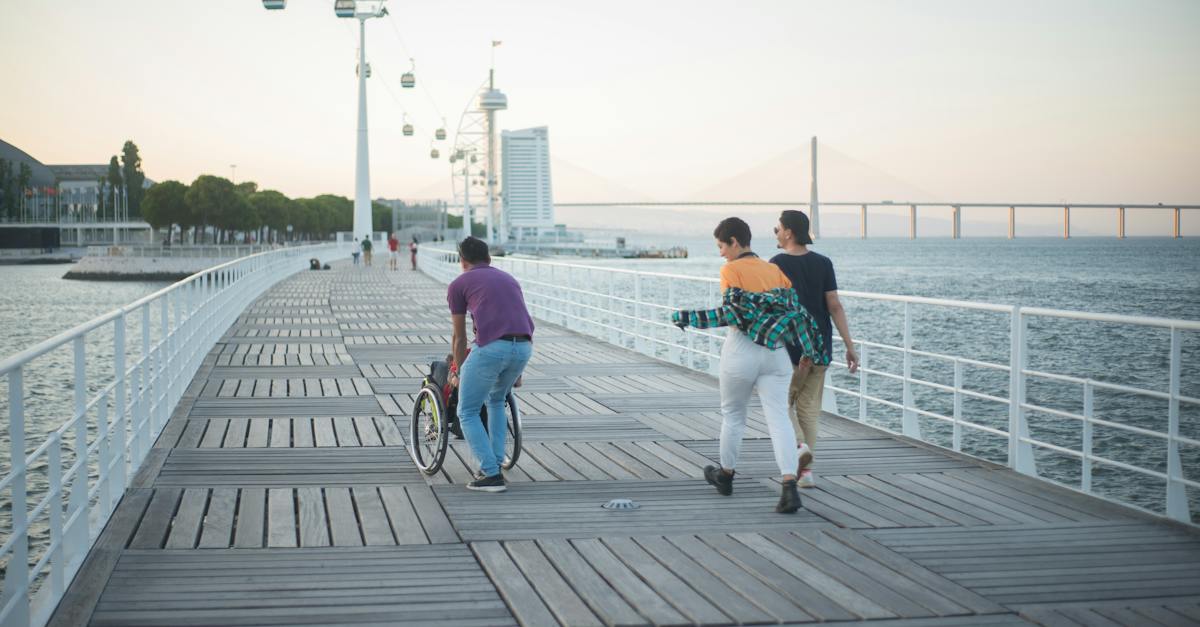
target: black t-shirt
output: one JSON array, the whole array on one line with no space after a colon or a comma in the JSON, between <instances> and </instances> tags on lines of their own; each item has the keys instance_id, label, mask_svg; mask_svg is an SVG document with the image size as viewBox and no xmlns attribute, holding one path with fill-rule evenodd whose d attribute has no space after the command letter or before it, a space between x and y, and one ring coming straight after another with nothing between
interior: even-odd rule
<instances>
[{"instance_id":1,"label":"black t-shirt","mask_svg":"<svg viewBox=\"0 0 1200 627\"><path fill-rule=\"evenodd\" d=\"M833 265L830 259L816 252L810 251L802 255L783 253L777 254L770 261L778 266L792 283L801 303L814 318L824 339L826 356L832 357L832 323L825 296L826 292L838 290ZM802 355L798 347L788 345L787 348L793 364L798 364Z\"/></svg>"}]
</instances>

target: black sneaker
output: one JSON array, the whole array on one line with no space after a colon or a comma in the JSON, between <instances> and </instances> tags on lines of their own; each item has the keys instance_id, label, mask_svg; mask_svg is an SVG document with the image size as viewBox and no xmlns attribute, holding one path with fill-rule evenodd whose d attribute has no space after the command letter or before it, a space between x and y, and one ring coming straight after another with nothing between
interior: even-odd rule
<instances>
[{"instance_id":1,"label":"black sneaker","mask_svg":"<svg viewBox=\"0 0 1200 627\"><path fill-rule=\"evenodd\" d=\"M467 484L467 489L476 491L487 492L503 492L507 490L507 485L503 475L499 473L495 475L483 477L479 477Z\"/></svg>"},{"instance_id":2,"label":"black sneaker","mask_svg":"<svg viewBox=\"0 0 1200 627\"><path fill-rule=\"evenodd\" d=\"M776 513L794 513L801 508L801 498L798 491L796 480L787 480L782 482L782 488L781 497L775 509Z\"/></svg>"},{"instance_id":3,"label":"black sneaker","mask_svg":"<svg viewBox=\"0 0 1200 627\"><path fill-rule=\"evenodd\" d=\"M715 466L709 465L704 468L704 475L707 482L716 487L718 493L724 496L728 496L732 494L732 490L733 472L726 473L721 469Z\"/></svg>"}]
</instances>

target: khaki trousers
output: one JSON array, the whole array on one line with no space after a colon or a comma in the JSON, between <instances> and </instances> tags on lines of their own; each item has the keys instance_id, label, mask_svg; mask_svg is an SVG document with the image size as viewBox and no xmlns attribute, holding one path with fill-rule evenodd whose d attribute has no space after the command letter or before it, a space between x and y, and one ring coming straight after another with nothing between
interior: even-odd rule
<instances>
[{"instance_id":1,"label":"khaki trousers","mask_svg":"<svg viewBox=\"0 0 1200 627\"><path fill-rule=\"evenodd\" d=\"M799 368L794 369L789 388L789 400L790 414L795 427L798 443L805 443L814 453L818 434L818 423L821 410L827 365L814 365L806 372Z\"/></svg>"}]
</instances>

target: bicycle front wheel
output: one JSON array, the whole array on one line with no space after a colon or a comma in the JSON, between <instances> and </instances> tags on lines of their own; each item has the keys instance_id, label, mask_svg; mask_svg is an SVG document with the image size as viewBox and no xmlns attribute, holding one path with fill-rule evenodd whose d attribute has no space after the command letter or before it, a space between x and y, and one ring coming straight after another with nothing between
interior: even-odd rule
<instances>
[{"instance_id":1,"label":"bicycle front wheel","mask_svg":"<svg viewBox=\"0 0 1200 627\"><path fill-rule=\"evenodd\" d=\"M447 423L442 402L436 390L430 387L422 387L415 399L410 422L410 453L415 464L424 474L433 475L439 471L445 459L448 443Z\"/></svg>"},{"instance_id":2,"label":"bicycle front wheel","mask_svg":"<svg viewBox=\"0 0 1200 627\"><path fill-rule=\"evenodd\" d=\"M509 470L515 466L522 450L521 419L519 406L515 397L511 392L506 396L505 403L508 417L508 437L506 442L505 457L502 466L504 470Z\"/></svg>"}]
</instances>

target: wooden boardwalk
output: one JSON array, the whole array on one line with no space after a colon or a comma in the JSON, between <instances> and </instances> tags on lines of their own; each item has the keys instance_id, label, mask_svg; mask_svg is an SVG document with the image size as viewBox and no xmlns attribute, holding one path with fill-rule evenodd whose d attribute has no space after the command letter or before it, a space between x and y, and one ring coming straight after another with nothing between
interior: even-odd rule
<instances>
[{"instance_id":1,"label":"wooden boardwalk","mask_svg":"<svg viewBox=\"0 0 1200 627\"><path fill-rule=\"evenodd\" d=\"M911 442L841 418L825 418L817 458L818 489L803 491L805 509L793 516L773 513L779 489L761 412L753 412L733 497L720 497L701 479L701 468L716 459L720 418L715 380L542 323L520 397L524 411L525 451L504 495L477 494L463 488L472 471L464 444L455 442L443 473L428 479L416 471L404 447L408 411L428 364L450 348L443 287L420 274L341 266L330 272L303 272L277 286L248 308L212 351L51 621L56 625L492 625L789 624L821 621L876 622L880 625L1200 625L1200 537L1192 530L1045 484L987 463ZM633 512L601 509L610 498L632 498L642 506Z\"/></svg>"}]
</instances>

